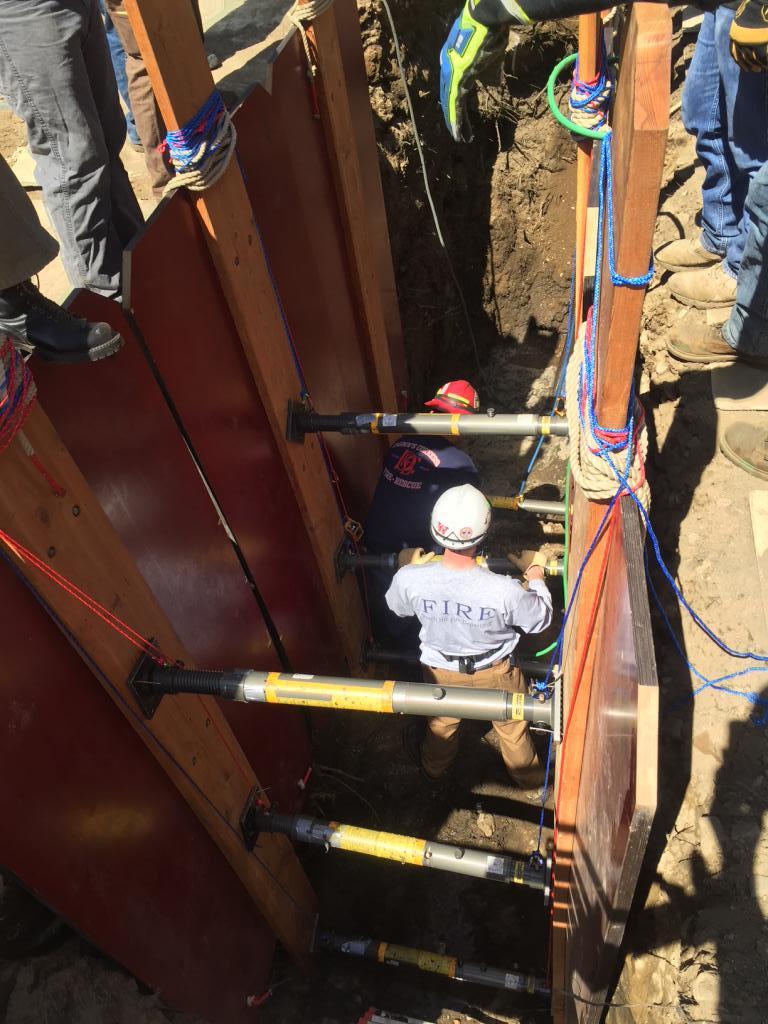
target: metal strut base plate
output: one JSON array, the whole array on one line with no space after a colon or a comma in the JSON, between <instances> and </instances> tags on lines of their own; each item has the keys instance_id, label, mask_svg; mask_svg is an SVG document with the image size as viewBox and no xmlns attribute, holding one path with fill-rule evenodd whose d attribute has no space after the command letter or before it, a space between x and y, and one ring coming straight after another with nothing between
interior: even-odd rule
<instances>
[{"instance_id":1,"label":"metal strut base plate","mask_svg":"<svg viewBox=\"0 0 768 1024\"><path fill-rule=\"evenodd\" d=\"M151 673L154 663L148 654L142 653L127 680L127 685L132 692L145 718L152 719L163 698L163 694L158 692L156 688L151 685ZM150 642L154 642L152 637Z\"/></svg>"},{"instance_id":2,"label":"metal strut base plate","mask_svg":"<svg viewBox=\"0 0 768 1024\"><path fill-rule=\"evenodd\" d=\"M260 791L258 787L254 787L249 794L240 817L239 822L242 836L246 849L250 851L254 849L259 833L259 828L257 822L257 816L261 810L259 799Z\"/></svg>"}]
</instances>

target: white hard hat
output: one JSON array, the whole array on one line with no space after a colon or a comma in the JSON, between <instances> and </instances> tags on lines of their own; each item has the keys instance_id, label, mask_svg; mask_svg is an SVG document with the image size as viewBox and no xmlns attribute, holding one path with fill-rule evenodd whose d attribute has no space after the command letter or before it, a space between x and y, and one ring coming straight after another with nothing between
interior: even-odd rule
<instances>
[{"instance_id":1,"label":"white hard hat","mask_svg":"<svg viewBox=\"0 0 768 1024\"><path fill-rule=\"evenodd\" d=\"M488 532L491 520L491 506L481 491L468 483L446 490L437 500L432 511L430 526L431 535L438 544L451 550L458 551L470 548L480 543Z\"/></svg>"}]
</instances>

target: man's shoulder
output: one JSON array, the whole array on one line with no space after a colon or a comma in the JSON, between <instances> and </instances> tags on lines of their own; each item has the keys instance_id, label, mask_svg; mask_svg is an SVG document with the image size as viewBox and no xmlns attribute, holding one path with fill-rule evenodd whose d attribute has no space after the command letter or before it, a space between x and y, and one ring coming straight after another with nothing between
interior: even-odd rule
<instances>
[{"instance_id":1,"label":"man's shoulder","mask_svg":"<svg viewBox=\"0 0 768 1024\"><path fill-rule=\"evenodd\" d=\"M495 572L486 567L481 567L483 586L487 587L489 591L504 597L517 598L524 590L520 580L515 577L503 573Z\"/></svg>"}]
</instances>

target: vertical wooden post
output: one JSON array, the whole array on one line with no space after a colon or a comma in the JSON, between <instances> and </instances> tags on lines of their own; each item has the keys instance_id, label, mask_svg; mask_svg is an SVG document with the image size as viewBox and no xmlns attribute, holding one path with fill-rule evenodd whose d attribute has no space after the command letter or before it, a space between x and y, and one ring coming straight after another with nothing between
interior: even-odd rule
<instances>
[{"instance_id":1,"label":"vertical wooden post","mask_svg":"<svg viewBox=\"0 0 768 1024\"><path fill-rule=\"evenodd\" d=\"M248 852L240 835L239 820L250 793L259 782L214 698L201 697L164 699L151 720L144 719L127 681L139 655L137 649L64 590L4 545L33 587L76 640L88 666L174 784L221 851L275 935L295 958L308 959L316 914L316 899L290 844L274 836L261 836L257 852ZM167 657L191 662L166 616L39 404L31 411L24 429L33 447L64 493L54 495L50 483L37 471L16 440L0 456L0 528L145 637L152 637ZM58 685L53 672L50 685Z\"/></svg>"},{"instance_id":2,"label":"vertical wooden post","mask_svg":"<svg viewBox=\"0 0 768 1024\"><path fill-rule=\"evenodd\" d=\"M612 124L615 247L617 272L628 277L646 274L650 262L667 135L671 62L671 18L666 6L640 2L633 6L624 37ZM571 704L574 667L584 658L580 690L570 710L571 720L565 749L558 765L558 834L553 892L553 1009L556 1022L579 1020L582 1011L556 992L571 990L566 971L566 947L570 893L570 873L579 791L594 662L598 648L611 640L601 636L602 616L599 612L591 639L587 634L588 612L600 598L600 570L607 536L602 536L584 572L573 612L575 619L566 656L566 707ZM624 427L635 364L645 288L614 288L609 278L607 244L604 249L597 357L597 415L606 427ZM571 584L599 527L606 505L588 501L578 487L574 489L571 555L569 559Z\"/></svg>"},{"instance_id":3,"label":"vertical wooden post","mask_svg":"<svg viewBox=\"0 0 768 1024\"><path fill-rule=\"evenodd\" d=\"M650 3L634 4L620 63L616 100L612 121L613 205L616 270L624 276L637 277L647 273L652 257L652 243L658 207L668 129L671 68L671 20L668 8ZM601 422L609 428L622 427L625 423L639 340L639 330L646 287L613 287L608 269L608 245L604 248L597 360L598 391L597 412Z\"/></svg>"},{"instance_id":4,"label":"vertical wooden post","mask_svg":"<svg viewBox=\"0 0 768 1024\"><path fill-rule=\"evenodd\" d=\"M582 320L583 304L583 281L584 277L587 229L587 217L592 151L592 140L580 138L577 145L576 222L575 258L574 275L575 282L573 320L574 328L577 332ZM603 29L599 13L579 16L579 37L578 42L579 64L579 73L582 81L593 80L598 72L600 48L600 39Z\"/></svg>"},{"instance_id":5,"label":"vertical wooden post","mask_svg":"<svg viewBox=\"0 0 768 1024\"><path fill-rule=\"evenodd\" d=\"M317 438L308 435L303 446L288 442L284 434L288 400L298 398L299 386L288 340L259 233L237 161L233 160L224 175L214 186L193 199L214 264L280 452L290 478L317 561L326 596L333 613L342 649L353 672L357 670L366 626L356 580L349 578L337 581L332 558L343 534L339 514ZM167 126L173 131L189 121L211 95L214 87L190 4L185 0L126 0L126 9L142 53L159 106ZM211 361L216 359L215 339L211 340Z\"/></svg>"},{"instance_id":6,"label":"vertical wooden post","mask_svg":"<svg viewBox=\"0 0 768 1024\"><path fill-rule=\"evenodd\" d=\"M370 235L371 228L365 203L363 181L352 114L347 89L336 17L336 3L308 24L306 30L315 54L318 72L316 79L319 88L321 117L333 168L355 285L370 345L382 409L399 409L398 387L395 380L375 254Z\"/></svg>"}]
</instances>

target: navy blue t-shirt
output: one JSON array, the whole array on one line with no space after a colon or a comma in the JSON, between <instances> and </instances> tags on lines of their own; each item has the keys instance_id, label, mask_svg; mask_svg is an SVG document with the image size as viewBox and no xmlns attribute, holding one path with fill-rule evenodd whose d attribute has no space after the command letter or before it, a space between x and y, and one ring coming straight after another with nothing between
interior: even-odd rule
<instances>
[{"instance_id":1,"label":"navy blue t-shirt","mask_svg":"<svg viewBox=\"0 0 768 1024\"><path fill-rule=\"evenodd\" d=\"M385 553L411 547L436 548L429 530L432 509L438 497L449 488L468 483L479 487L479 474L471 458L443 436L410 435L401 437L388 451L364 528L364 545L371 553Z\"/></svg>"}]
</instances>

